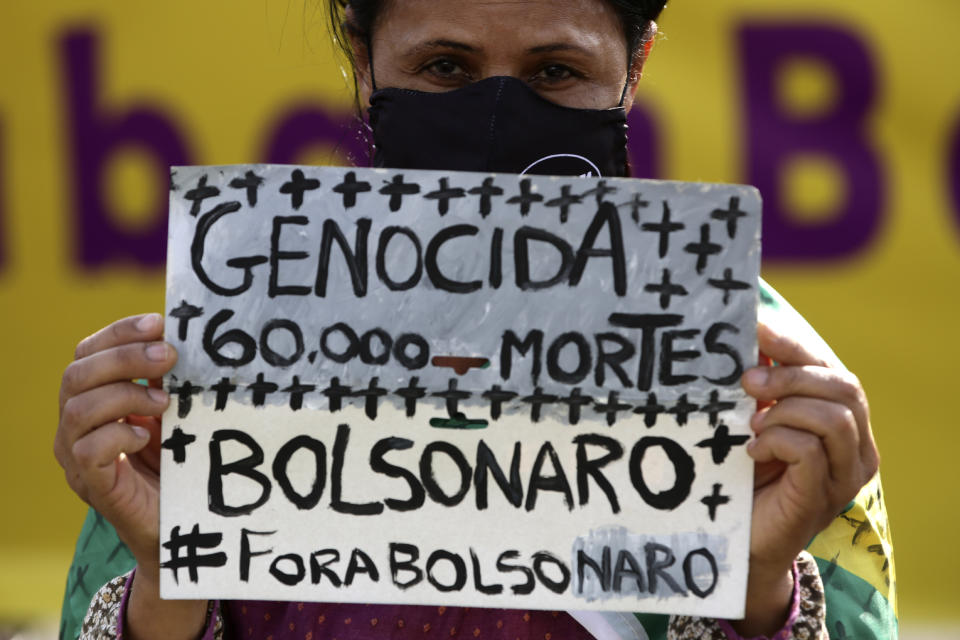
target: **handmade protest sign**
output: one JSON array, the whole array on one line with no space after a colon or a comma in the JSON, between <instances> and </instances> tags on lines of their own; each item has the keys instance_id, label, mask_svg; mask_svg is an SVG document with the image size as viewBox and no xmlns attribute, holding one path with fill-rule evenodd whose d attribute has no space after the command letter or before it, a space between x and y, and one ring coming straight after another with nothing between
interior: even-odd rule
<instances>
[{"instance_id":1,"label":"handmade protest sign","mask_svg":"<svg viewBox=\"0 0 960 640\"><path fill-rule=\"evenodd\" d=\"M760 217L759 194L749 187L647 181L317 167L247 165L175 168L171 176L166 338L178 348L179 361L165 382L174 399L163 420L161 495L161 589L164 597L336 601L672 612L735 617L744 610L753 468L745 450L753 404L738 385L741 373L756 361L756 312Z\"/></svg>"}]
</instances>

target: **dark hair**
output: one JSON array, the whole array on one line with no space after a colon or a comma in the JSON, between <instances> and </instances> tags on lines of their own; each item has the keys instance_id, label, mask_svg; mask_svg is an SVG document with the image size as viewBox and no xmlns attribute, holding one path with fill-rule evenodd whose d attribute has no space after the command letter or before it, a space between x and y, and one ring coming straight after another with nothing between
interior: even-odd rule
<instances>
[{"instance_id":1,"label":"dark hair","mask_svg":"<svg viewBox=\"0 0 960 640\"><path fill-rule=\"evenodd\" d=\"M350 61L351 65L355 66L355 59L347 37L351 35L369 38L378 14L385 0L327 0L333 36L337 45L344 53ZM651 21L655 21L667 4L667 0L605 0L617 11L624 31L630 61L647 36ZM352 20L348 21L344 12L349 5L352 15Z\"/></svg>"}]
</instances>

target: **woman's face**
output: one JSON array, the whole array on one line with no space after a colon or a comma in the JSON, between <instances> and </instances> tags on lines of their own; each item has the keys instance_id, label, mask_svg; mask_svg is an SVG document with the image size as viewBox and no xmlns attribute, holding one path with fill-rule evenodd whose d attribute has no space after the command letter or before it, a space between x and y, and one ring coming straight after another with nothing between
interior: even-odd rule
<instances>
[{"instance_id":1,"label":"woman's face","mask_svg":"<svg viewBox=\"0 0 960 640\"><path fill-rule=\"evenodd\" d=\"M605 0L386 0L371 34L376 88L396 87L431 92L448 91L491 76L512 76L524 81L545 98L564 106L598 109L614 107L618 104L629 75L630 79L624 106L629 108L643 62L641 53L628 71L628 54L624 33L615 10ZM368 102L372 88L364 43L355 41L358 81L364 105Z\"/></svg>"}]
</instances>

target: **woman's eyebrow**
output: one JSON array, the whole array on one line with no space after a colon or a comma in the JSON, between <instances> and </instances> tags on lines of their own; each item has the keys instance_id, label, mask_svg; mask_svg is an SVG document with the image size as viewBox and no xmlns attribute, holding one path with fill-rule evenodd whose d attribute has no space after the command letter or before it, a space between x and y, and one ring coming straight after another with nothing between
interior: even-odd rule
<instances>
[{"instance_id":1,"label":"woman's eyebrow","mask_svg":"<svg viewBox=\"0 0 960 640\"><path fill-rule=\"evenodd\" d=\"M535 54L556 52L561 51L572 51L587 55L592 55L592 53L586 48L570 43L558 42L532 47L527 49L527 53Z\"/></svg>"},{"instance_id":2,"label":"woman's eyebrow","mask_svg":"<svg viewBox=\"0 0 960 640\"><path fill-rule=\"evenodd\" d=\"M406 51L404 55L409 55L431 51L437 49L455 49L472 53L476 53L481 50L476 47L462 42L443 39L435 39L429 41L418 43Z\"/></svg>"}]
</instances>

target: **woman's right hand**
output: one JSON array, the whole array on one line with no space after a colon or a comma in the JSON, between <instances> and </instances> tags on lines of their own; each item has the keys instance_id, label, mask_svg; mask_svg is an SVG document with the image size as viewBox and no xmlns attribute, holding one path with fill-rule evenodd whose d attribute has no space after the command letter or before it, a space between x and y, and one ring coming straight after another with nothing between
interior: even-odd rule
<instances>
[{"instance_id":1,"label":"woman's right hand","mask_svg":"<svg viewBox=\"0 0 960 640\"><path fill-rule=\"evenodd\" d=\"M65 471L68 484L83 499L113 524L119 536L135 556L140 568L158 574L159 540L159 416L169 404L168 394L162 390L133 383L134 379L159 379L172 368L177 358L174 348L163 341L163 318L158 314L146 314L117 321L80 342L76 349L74 361L64 370L59 395L60 419L54 445L55 456Z\"/></svg>"}]
</instances>

